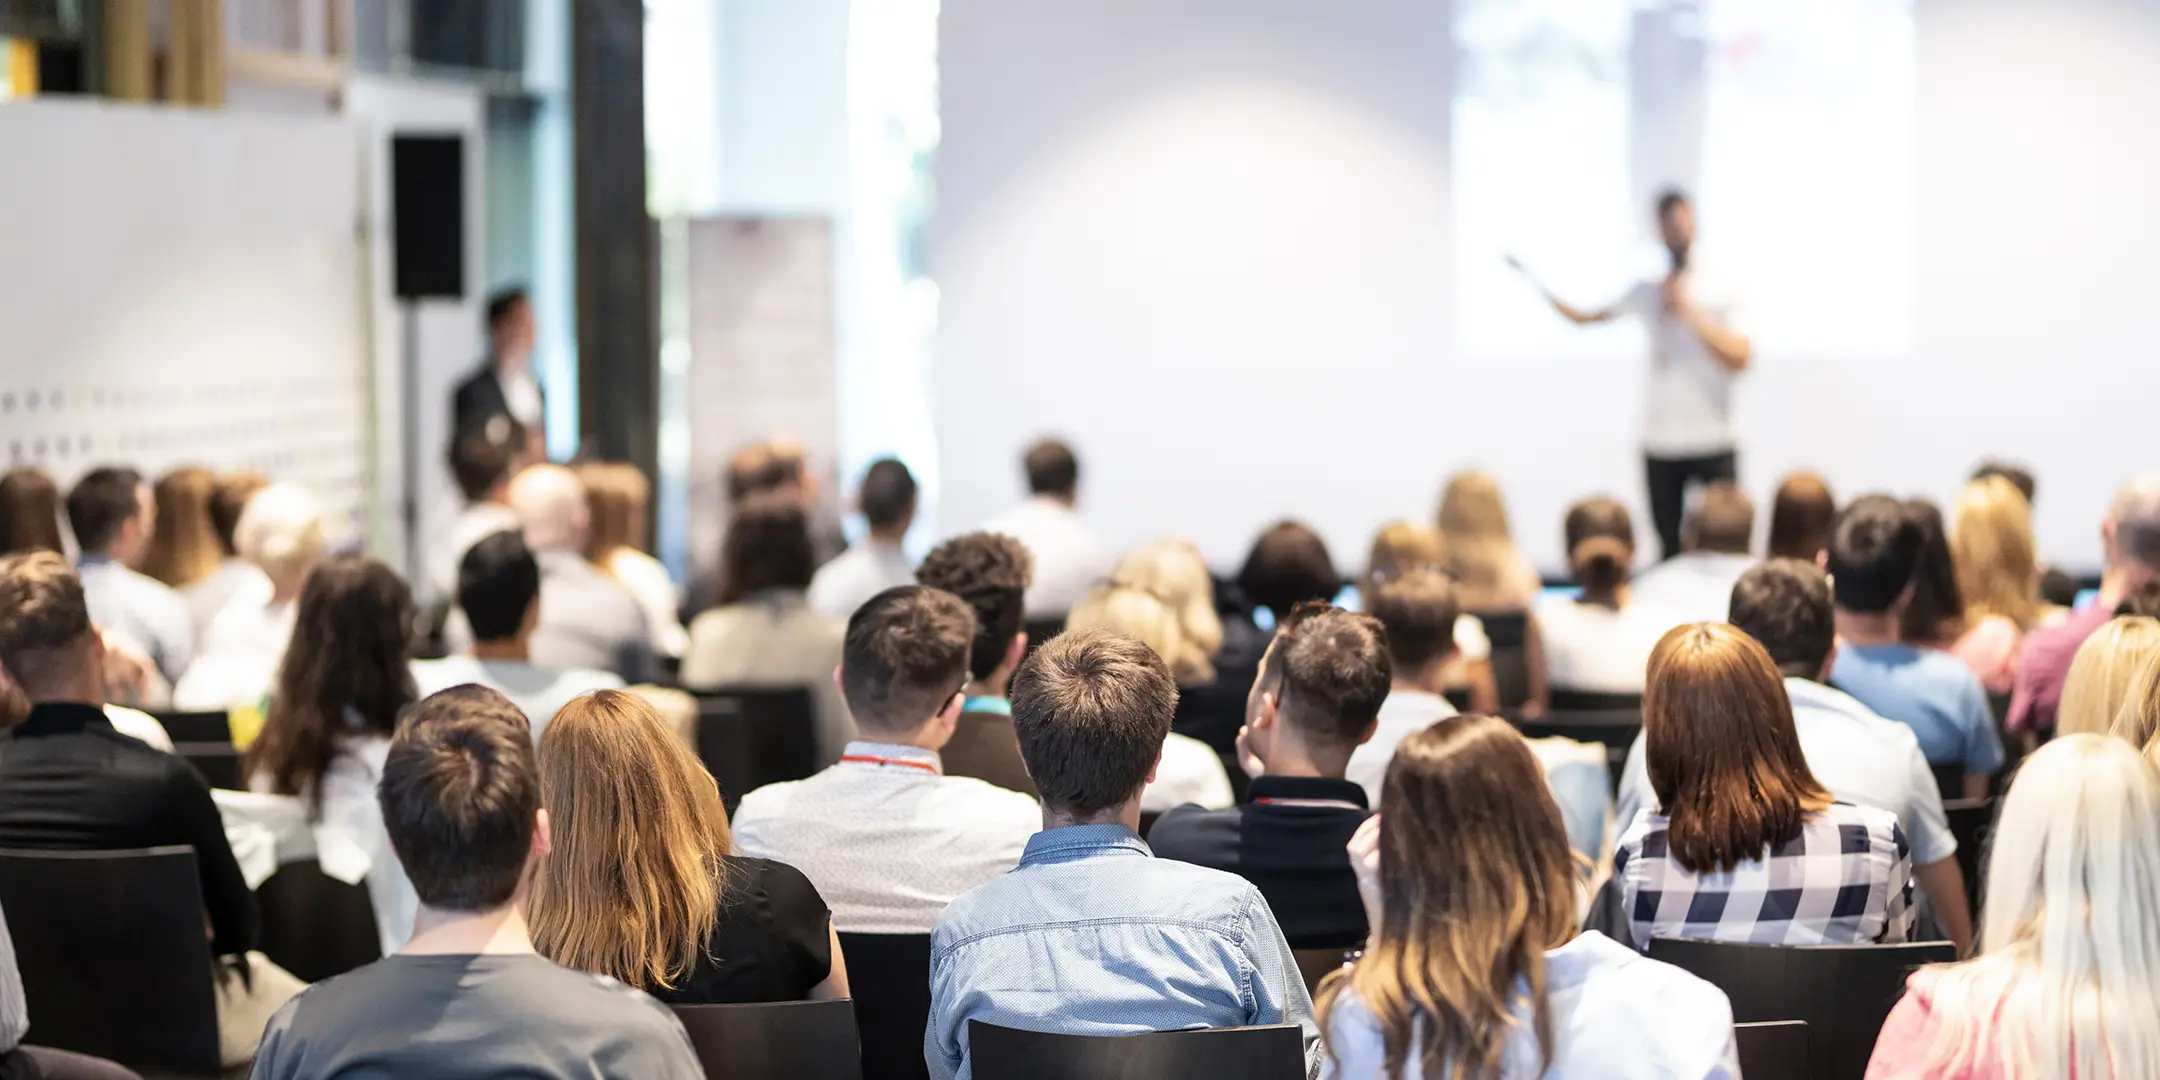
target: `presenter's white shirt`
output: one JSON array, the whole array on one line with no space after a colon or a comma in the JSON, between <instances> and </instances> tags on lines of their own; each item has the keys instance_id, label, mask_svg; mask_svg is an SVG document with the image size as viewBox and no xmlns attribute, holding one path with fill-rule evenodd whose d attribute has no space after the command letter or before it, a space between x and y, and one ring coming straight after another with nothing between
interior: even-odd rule
<instances>
[{"instance_id":1,"label":"presenter's white shirt","mask_svg":"<svg viewBox=\"0 0 2160 1080\"><path fill-rule=\"evenodd\" d=\"M1616 306L1618 311L1641 318L1647 332L1650 360L1643 445L1646 453L1653 457L1676 458L1721 454L1735 448L1730 416L1734 373L1721 364L1689 324L1665 306L1662 278L1639 282ZM1737 302L1710 280L1690 271L1686 289L1693 302L1719 324L1737 332Z\"/></svg>"}]
</instances>

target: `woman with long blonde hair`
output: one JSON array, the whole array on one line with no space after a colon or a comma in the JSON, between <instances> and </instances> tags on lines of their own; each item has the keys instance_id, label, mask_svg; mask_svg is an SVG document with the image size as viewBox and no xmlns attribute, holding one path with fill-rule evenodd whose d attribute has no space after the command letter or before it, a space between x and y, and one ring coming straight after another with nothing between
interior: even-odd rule
<instances>
[{"instance_id":1,"label":"woman with long blonde hair","mask_svg":"<svg viewBox=\"0 0 2160 1080\"><path fill-rule=\"evenodd\" d=\"M2139 671L2160 654L2160 620L2144 616L2120 616L2103 625L2078 647L2065 677L2056 716L2056 734L2107 733L2115 729L2119 712L2134 698L2133 683Z\"/></svg>"},{"instance_id":2,"label":"woman with long blonde hair","mask_svg":"<svg viewBox=\"0 0 2160 1080\"><path fill-rule=\"evenodd\" d=\"M1445 718L1399 744L1387 769L1378 814L1367 820L1350 843L1351 861L1373 932L1362 960L1323 982L1316 1003L1335 1077L1446 1080L1512 1080L1593 1073L1616 1080L1703 1080L1738 1076L1729 1000L1722 992L1692 975L1646 958L1594 931L1577 934L1577 888L1566 834L1535 757L1512 725L1491 716Z\"/></svg>"},{"instance_id":3,"label":"woman with long blonde hair","mask_svg":"<svg viewBox=\"0 0 2160 1080\"><path fill-rule=\"evenodd\" d=\"M589 519L587 560L622 586L640 603L657 652L679 658L687 646L687 632L678 617L682 594L663 564L649 553L647 521L650 501L650 484L643 472L631 464L616 462L592 462L580 466L576 472L586 491Z\"/></svg>"},{"instance_id":4,"label":"woman with long blonde hair","mask_svg":"<svg viewBox=\"0 0 2160 1080\"><path fill-rule=\"evenodd\" d=\"M1979 957L1963 963L1920 970L1880 1032L1866 1076L1871 1080L1990 1080L2031 1077L2131 1080L2160 1076L2160 908L2160 773L2123 741L2093 733L2057 738L2026 759L2011 786L1994 829L1988 862Z\"/></svg>"},{"instance_id":5,"label":"woman with long blonde hair","mask_svg":"<svg viewBox=\"0 0 2160 1080\"><path fill-rule=\"evenodd\" d=\"M1542 580L1514 542L1505 503L1496 480L1488 473L1473 468L1448 477L1436 516L1447 573L1455 580L1463 611L1480 619L1491 650L1520 649L1523 655L1524 685L1502 688L1501 707L1519 708L1525 716L1542 716L1550 701L1542 626L1534 609Z\"/></svg>"},{"instance_id":6,"label":"woman with long blonde hair","mask_svg":"<svg viewBox=\"0 0 2160 1080\"><path fill-rule=\"evenodd\" d=\"M1965 605L1965 628L1951 650L1971 667L1991 694L2010 691L2023 634L2039 622L2043 607L2038 587L2041 579L2031 522L2031 507L2021 492L2001 476L1986 476L1967 485L1957 499L1949 538L1952 564Z\"/></svg>"},{"instance_id":7,"label":"woman with long blonde hair","mask_svg":"<svg viewBox=\"0 0 2160 1080\"><path fill-rule=\"evenodd\" d=\"M611 977L676 1004L746 1003L847 997L847 976L828 908L806 877L786 864L731 854L732 840L717 785L701 763L648 702L629 692L603 690L571 700L543 729L538 746L542 802L548 808L553 844L535 868L528 910L534 944L541 954L563 965Z\"/></svg>"},{"instance_id":8,"label":"woman with long blonde hair","mask_svg":"<svg viewBox=\"0 0 2160 1080\"><path fill-rule=\"evenodd\" d=\"M156 508L155 525L142 559L141 572L179 590L211 576L222 562L222 553L209 508L216 484L215 475L206 468L187 466L168 471L154 484L153 495Z\"/></svg>"},{"instance_id":9,"label":"woman with long blonde hair","mask_svg":"<svg viewBox=\"0 0 2160 1080\"><path fill-rule=\"evenodd\" d=\"M1422 570L1447 574L1444 544L1437 529L1398 519L1383 526L1374 536L1364 574L1359 586L1364 610L1372 611L1373 597L1381 586ZM1452 634L1455 651L1440 675L1451 695L1459 689L1467 692L1470 712L1497 713L1501 708L1491 660L1491 645L1480 618L1466 611L1457 615Z\"/></svg>"},{"instance_id":10,"label":"woman with long blonde hair","mask_svg":"<svg viewBox=\"0 0 2160 1080\"><path fill-rule=\"evenodd\" d=\"M1215 681L1214 658L1223 646L1224 628L1216 609L1212 579L1204 559L1191 542L1167 537L1135 549L1118 562L1109 579L1113 586L1145 592L1160 600L1175 620L1178 644L1177 655L1164 657L1182 687Z\"/></svg>"}]
</instances>

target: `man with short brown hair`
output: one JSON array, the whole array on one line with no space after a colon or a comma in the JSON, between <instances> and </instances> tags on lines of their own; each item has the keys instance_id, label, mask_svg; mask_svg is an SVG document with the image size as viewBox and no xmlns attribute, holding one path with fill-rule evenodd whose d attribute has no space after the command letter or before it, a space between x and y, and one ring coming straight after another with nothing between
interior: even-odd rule
<instances>
[{"instance_id":1,"label":"man with short brown hair","mask_svg":"<svg viewBox=\"0 0 2160 1080\"><path fill-rule=\"evenodd\" d=\"M1023 757L1042 794L1043 831L1030 840L1018 868L956 899L939 920L932 941L931 1008L924 1053L933 1078L969 1078L968 1021L1084 1035L1129 1035L1161 1030L1294 1023L1303 1028L1308 1074L1317 1076L1323 1054L1309 996L1274 915L1258 889L1237 875L1155 857L1136 833L1142 789L1154 775L1178 696L1166 663L1145 645L1103 630L1078 630L1057 636L1022 663L1011 688L1015 727Z\"/></svg>"},{"instance_id":2,"label":"man with short brown hair","mask_svg":"<svg viewBox=\"0 0 2160 1080\"><path fill-rule=\"evenodd\" d=\"M1743 491L1730 482L1720 481L1704 487L1700 502L1683 524L1684 551L1637 575L1632 584L1633 603L1668 613L1675 623L1723 620L1733 587L1756 561L1750 552L1755 507Z\"/></svg>"},{"instance_id":3,"label":"man with short brown hair","mask_svg":"<svg viewBox=\"0 0 2160 1080\"><path fill-rule=\"evenodd\" d=\"M1366 940L1367 918L1345 846L1370 813L1365 790L1344 776L1355 751L1373 735L1383 701L1390 696L1392 673L1388 635L1376 617L1313 604L1295 608L1278 628L1250 692L1240 744L1262 771L1252 779L1243 804L1221 811L1186 805L1164 813L1147 837L1157 855L1240 874L1260 889L1293 948L1348 948ZM1452 619L1442 633L1452 648Z\"/></svg>"},{"instance_id":4,"label":"man with short brown hair","mask_svg":"<svg viewBox=\"0 0 2160 1080\"><path fill-rule=\"evenodd\" d=\"M966 700L953 736L942 751L948 771L953 775L975 777L995 785L1032 796L1037 792L1019 756L1008 692L1012 678L1027 649L1024 596L1032 580L1033 556L1017 539L997 533L973 532L949 539L931 551L916 572L919 583L954 594L974 608L978 625L969 656L969 680L964 690Z\"/></svg>"},{"instance_id":5,"label":"man with short brown hair","mask_svg":"<svg viewBox=\"0 0 2160 1080\"><path fill-rule=\"evenodd\" d=\"M680 1023L663 1004L613 980L556 965L535 954L522 908L532 867L551 845L529 724L513 704L494 690L467 684L423 698L401 724L387 755L378 792L385 830L421 902L412 937L395 955L309 988L282 1008L269 1024L252 1073L257 1080L304 1080L312 1077L514 1075L542 1080L696 1080L704 1075Z\"/></svg>"},{"instance_id":6,"label":"man with short brown hair","mask_svg":"<svg viewBox=\"0 0 2160 1080\"><path fill-rule=\"evenodd\" d=\"M1040 820L1034 800L976 779L947 775L939 751L955 732L977 623L972 609L957 596L918 585L886 589L861 606L849 621L836 681L860 736L846 744L838 763L805 780L772 784L745 795L733 818L734 839L742 854L782 861L804 872L829 906L836 929L847 933L920 934L928 932L951 899L1012 869Z\"/></svg>"}]
</instances>

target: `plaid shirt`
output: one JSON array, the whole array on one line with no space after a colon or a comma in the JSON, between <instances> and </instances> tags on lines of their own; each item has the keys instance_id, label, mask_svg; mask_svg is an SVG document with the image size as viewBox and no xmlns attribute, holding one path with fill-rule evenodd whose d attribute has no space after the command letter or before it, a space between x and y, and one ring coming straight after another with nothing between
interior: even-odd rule
<instances>
[{"instance_id":1,"label":"plaid shirt","mask_svg":"<svg viewBox=\"0 0 2160 1080\"><path fill-rule=\"evenodd\" d=\"M1840 802L1809 818L1798 838L1727 872L1696 874L1682 867L1668 852L1668 819L1642 810L1617 845L1613 874L1620 880L1635 942L1646 951L1653 937L1796 946L1906 941L1913 925L1911 862L1907 840L1893 813Z\"/></svg>"}]
</instances>

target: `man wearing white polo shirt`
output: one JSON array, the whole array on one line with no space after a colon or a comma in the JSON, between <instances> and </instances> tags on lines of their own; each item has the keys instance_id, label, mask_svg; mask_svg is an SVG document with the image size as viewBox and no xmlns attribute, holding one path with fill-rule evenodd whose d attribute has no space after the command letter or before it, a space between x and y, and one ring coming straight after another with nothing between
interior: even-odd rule
<instances>
[{"instance_id":1,"label":"man wearing white polo shirt","mask_svg":"<svg viewBox=\"0 0 2160 1080\"><path fill-rule=\"evenodd\" d=\"M1970 908L1940 794L1912 728L1873 713L1863 703L1823 683L1835 657L1835 618L1829 579L1811 563L1777 558L1746 572L1734 588L1728 621L1759 641L1781 669L1793 710L1795 727L1809 771L1837 800L1894 812L1910 843L1914 880L1925 894L1944 933L1964 952L1971 950L1972 932ZM1622 830L1642 811L1657 809L1645 762L1644 740L1639 734L1631 748L1618 795Z\"/></svg>"}]
</instances>

